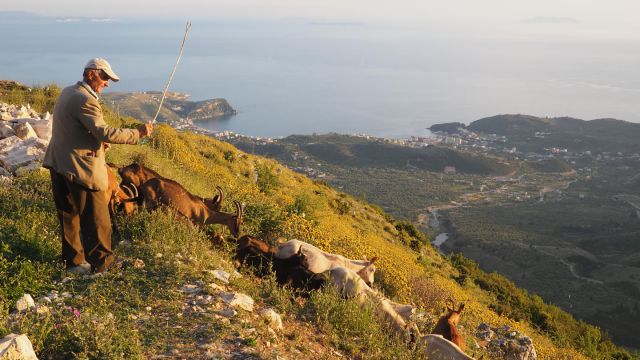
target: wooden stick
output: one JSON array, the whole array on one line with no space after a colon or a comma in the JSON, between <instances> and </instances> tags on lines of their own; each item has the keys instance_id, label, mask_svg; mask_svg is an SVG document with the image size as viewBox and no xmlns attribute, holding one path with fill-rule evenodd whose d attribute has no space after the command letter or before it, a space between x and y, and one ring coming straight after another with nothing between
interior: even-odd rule
<instances>
[{"instance_id":1,"label":"wooden stick","mask_svg":"<svg viewBox=\"0 0 640 360\"><path fill-rule=\"evenodd\" d=\"M178 65L181 59L183 52L184 46L187 36L189 30L191 26L190 20L186 22L186 23L184 36L180 48L179 55L177 59L165 88L162 95L158 109L151 123L154 124L156 123L156 120L161 110L167 92L169 88L173 78Z\"/></svg>"}]
</instances>

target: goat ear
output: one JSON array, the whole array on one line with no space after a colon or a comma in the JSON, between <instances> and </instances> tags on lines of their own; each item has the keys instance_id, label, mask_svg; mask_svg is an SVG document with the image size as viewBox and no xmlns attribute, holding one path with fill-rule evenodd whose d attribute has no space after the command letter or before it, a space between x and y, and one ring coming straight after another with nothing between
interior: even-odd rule
<instances>
[{"instance_id":1,"label":"goat ear","mask_svg":"<svg viewBox=\"0 0 640 360\"><path fill-rule=\"evenodd\" d=\"M462 312L465 306L465 303L461 303L459 306L457 313L458 311L458 313Z\"/></svg>"},{"instance_id":2,"label":"goat ear","mask_svg":"<svg viewBox=\"0 0 640 360\"><path fill-rule=\"evenodd\" d=\"M375 256L373 257L369 260L370 264L372 264L379 259L377 258L379 257Z\"/></svg>"}]
</instances>

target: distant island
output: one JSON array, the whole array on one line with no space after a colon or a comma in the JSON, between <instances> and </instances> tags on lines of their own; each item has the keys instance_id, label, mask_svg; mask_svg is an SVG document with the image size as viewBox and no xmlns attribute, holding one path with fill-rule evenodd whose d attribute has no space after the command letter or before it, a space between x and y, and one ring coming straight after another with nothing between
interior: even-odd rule
<instances>
[{"instance_id":1,"label":"distant island","mask_svg":"<svg viewBox=\"0 0 640 360\"><path fill-rule=\"evenodd\" d=\"M173 126L196 121L226 117L235 115L238 112L223 98L218 98L199 101L189 101L190 94L174 92L169 92L165 98L162 109L158 117L158 121L170 123ZM129 93L121 92L108 93L104 94L104 98L107 103L121 115L130 116L144 121L148 121L152 120L157 110L162 94L160 91L147 91L143 92L133 92Z\"/></svg>"}]
</instances>

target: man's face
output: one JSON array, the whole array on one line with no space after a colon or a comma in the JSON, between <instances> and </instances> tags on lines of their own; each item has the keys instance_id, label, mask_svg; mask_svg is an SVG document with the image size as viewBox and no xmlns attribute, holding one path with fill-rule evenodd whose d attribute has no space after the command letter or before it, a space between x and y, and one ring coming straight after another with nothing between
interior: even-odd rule
<instances>
[{"instance_id":1,"label":"man's face","mask_svg":"<svg viewBox=\"0 0 640 360\"><path fill-rule=\"evenodd\" d=\"M109 78L104 71L100 70L91 70L87 75L89 81L88 82L89 86L98 94L102 94L102 89L109 86Z\"/></svg>"}]
</instances>

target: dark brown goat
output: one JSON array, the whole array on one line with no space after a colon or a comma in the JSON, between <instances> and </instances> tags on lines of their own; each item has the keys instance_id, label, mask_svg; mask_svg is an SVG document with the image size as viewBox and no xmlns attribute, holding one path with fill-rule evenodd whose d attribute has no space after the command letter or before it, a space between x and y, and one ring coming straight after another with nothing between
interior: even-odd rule
<instances>
[{"instance_id":1,"label":"dark brown goat","mask_svg":"<svg viewBox=\"0 0 640 360\"><path fill-rule=\"evenodd\" d=\"M236 250L236 258L241 262L251 266L258 275L263 276L269 275L272 270L276 275L276 281L281 285L289 285L296 289L305 291L316 290L322 287L325 281L324 277L310 272L304 264L306 260L303 254L300 252L286 259L280 259L275 257L275 253L276 249L263 241L248 235L245 235L238 240L238 246Z\"/></svg>"},{"instance_id":2,"label":"dark brown goat","mask_svg":"<svg viewBox=\"0 0 640 360\"><path fill-rule=\"evenodd\" d=\"M189 219L195 224L202 226L210 224L222 224L229 228L232 234L237 237L239 234L243 216L243 209L239 202L234 201L236 208L236 213L234 214L220 212L208 206L198 197L191 194L180 184L172 180L161 178L153 178L141 185L140 189L139 204L143 205L147 210L154 210L162 205L168 206L174 208L182 216Z\"/></svg>"},{"instance_id":3,"label":"dark brown goat","mask_svg":"<svg viewBox=\"0 0 640 360\"><path fill-rule=\"evenodd\" d=\"M447 306L447 314L442 316L438 321L431 333L442 335L446 339L454 343L463 351L465 350L466 346L463 336L458 332L457 328L460 318L461 313L465 306L464 302L460 304L458 310L454 310L456 305L451 300L450 302L451 306Z\"/></svg>"},{"instance_id":4,"label":"dark brown goat","mask_svg":"<svg viewBox=\"0 0 640 360\"><path fill-rule=\"evenodd\" d=\"M124 185L133 185L139 189L142 184L154 178L167 179L155 171L137 163L135 163L121 167L116 167ZM215 196L211 199L199 197L199 199L205 203L208 207L219 212L221 209L224 197L224 193L221 187L217 186L216 188L219 194Z\"/></svg>"},{"instance_id":5,"label":"dark brown goat","mask_svg":"<svg viewBox=\"0 0 640 360\"><path fill-rule=\"evenodd\" d=\"M136 187L130 187L126 185L118 185L116 176L110 166L108 164L107 167L108 187L105 193L108 203L109 212L113 227L115 232L118 232L118 227L116 217L116 209L120 204L123 208L125 213L128 215L134 212L136 207L135 199L138 196Z\"/></svg>"}]
</instances>

